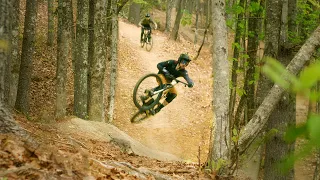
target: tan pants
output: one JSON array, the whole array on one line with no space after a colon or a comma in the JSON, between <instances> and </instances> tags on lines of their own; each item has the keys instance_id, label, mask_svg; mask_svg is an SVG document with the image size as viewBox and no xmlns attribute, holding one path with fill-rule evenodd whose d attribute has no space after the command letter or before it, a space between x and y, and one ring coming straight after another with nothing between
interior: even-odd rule
<instances>
[{"instance_id":1,"label":"tan pants","mask_svg":"<svg viewBox=\"0 0 320 180\"><path fill-rule=\"evenodd\" d=\"M163 84L166 84L171 82L168 82L163 74L158 74L158 75L162 81ZM169 93L177 95L177 91L176 91L175 87L173 87L169 89L168 92ZM161 103L165 106L169 103L169 102L165 100L163 100L165 101ZM158 83L159 84L160 84L159 80Z\"/></svg>"}]
</instances>

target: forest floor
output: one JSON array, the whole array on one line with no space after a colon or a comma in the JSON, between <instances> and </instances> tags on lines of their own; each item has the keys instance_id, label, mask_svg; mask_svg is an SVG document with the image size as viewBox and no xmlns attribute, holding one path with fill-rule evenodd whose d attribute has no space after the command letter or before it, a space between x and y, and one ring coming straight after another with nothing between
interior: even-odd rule
<instances>
[{"instance_id":1,"label":"forest floor","mask_svg":"<svg viewBox=\"0 0 320 180\"><path fill-rule=\"evenodd\" d=\"M40 10L39 25L41 33L38 33L34 63L34 73L32 79L30 116L31 122L19 115L14 116L22 127L32 134L42 144L35 153L14 137L0 136L1 147L0 156L6 160L0 167L7 167L8 171L0 172L0 177L8 177L8 179L20 179L36 177L47 179L52 176L58 179L145 179L153 179L159 177L177 179L204 179L211 178L198 171L200 165L206 161L209 145L210 129L213 120L211 98L212 100L212 58L208 46L204 47L198 59L192 62L188 67L189 74L195 83L194 88L188 88L177 85L178 97L155 116L138 124L130 124L130 118L137 110L132 101L132 92L135 84L140 77L148 73L157 73L156 65L160 62L171 59L177 59L179 54L188 52L191 56L195 56L199 46L189 41L192 34L191 28L182 27L183 34L178 41L169 40L167 34L157 30L153 31L154 45L153 49L149 52L139 46L140 28L129 23L124 19L120 19L118 68L117 77L115 113L111 126L101 122L86 121L70 116L55 122L53 117L55 93L55 48L48 48L45 44L46 14ZM310 179L314 164L314 160L310 160L297 166L296 179L301 180ZM68 96L68 113L72 112L73 89L72 70L71 65L69 71ZM299 101L299 107L297 111L298 118L304 119L307 105ZM137 146L132 146L130 151L126 146L126 141L114 141L115 137L125 137ZM244 175L236 174L234 179L245 179ZM142 147L146 150L150 149L148 153L136 147ZM157 11L160 14L153 14L159 18L164 16ZM140 172L140 176L128 173ZM46 177L41 176L43 172L47 172ZM45 3L40 3L40 6L45 6ZM164 22L164 18L158 21ZM105 94L108 94L108 87ZM114 132L111 136L109 132Z\"/></svg>"}]
</instances>

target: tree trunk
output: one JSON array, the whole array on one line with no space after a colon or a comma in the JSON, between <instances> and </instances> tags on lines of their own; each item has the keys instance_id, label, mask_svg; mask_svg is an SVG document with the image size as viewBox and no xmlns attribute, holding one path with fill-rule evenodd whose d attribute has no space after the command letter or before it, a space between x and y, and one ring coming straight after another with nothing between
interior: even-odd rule
<instances>
[{"instance_id":1,"label":"tree trunk","mask_svg":"<svg viewBox=\"0 0 320 180\"><path fill-rule=\"evenodd\" d=\"M248 24L248 30L250 33L250 35L248 39L248 46L247 50L249 58L248 57L247 63L248 61L248 66L246 72L245 84L244 85L246 101L247 105L246 104L247 110L247 115L246 120L251 119L256 109L255 102L255 84L256 86L255 77L255 73L257 57L257 52L259 44L259 38L258 36L260 32L259 24L261 23L260 18L262 13L260 10L256 12L250 12ZM259 3L259 1L257 0L252 0L251 3Z\"/></svg>"},{"instance_id":2,"label":"tree trunk","mask_svg":"<svg viewBox=\"0 0 320 180\"><path fill-rule=\"evenodd\" d=\"M47 44L48 46L52 46L54 42L54 1L52 0L48 0L48 25Z\"/></svg>"},{"instance_id":3,"label":"tree trunk","mask_svg":"<svg viewBox=\"0 0 320 180\"><path fill-rule=\"evenodd\" d=\"M237 2L236 0L229 0L227 5L229 9L232 9L233 7ZM228 13L227 16L227 20L234 20L234 17L238 16L237 15L237 13ZM232 22L232 27L230 28L234 29L235 29L235 28L237 24L235 21L233 24Z\"/></svg>"},{"instance_id":4,"label":"tree trunk","mask_svg":"<svg viewBox=\"0 0 320 180\"><path fill-rule=\"evenodd\" d=\"M20 0L14 0L13 7L13 11L11 16L10 17L12 18L11 22L12 24L11 28L10 37L11 40L9 57L10 65L8 69L8 72L6 73L8 77L6 78L8 83L8 90L6 90L7 94L4 96L7 97L7 101L6 101L9 106L10 107L14 107L16 99L17 94L18 82L19 78L20 58L20 43L19 39L20 35L19 26L20 4Z\"/></svg>"},{"instance_id":5,"label":"tree trunk","mask_svg":"<svg viewBox=\"0 0 320 180\"><path fill-rule=\"evenodd\" d=\"M70 2L67 2L71 5L67 6L68 19L67 17L68 21L67 21L70 34L69 33L71 44L70 42L68 43L72 45L70 47L71 52L70 52L72 56L71 55L72 63L72 69L75 70L75 67L76 55L77 57L76 52L77 54L76 49L77 46L76 41L76 25L75 23L73 10L75 9L74 7L73 0L70 0ZM76 4L75 6L77 6Z\"/></svg>"},{"instance_id":6,"label":"tree trunk","mask_svg":"<svg viewBox=\"0 0 320 180\"><path fill-rule=\"evenodd\" d=\"M195 33L194 40L194 44L197 44L198 40L198 31L199 17L199 8L200 10L199 6L200 2L199 0L196 0L196 13L195 28Z\"/></svg>"},{"instance_id":7,"label":"tree trunk","mask_svg":"<svg viewBox=\"0 0 320 180\"><path fill-rule=\"evenodd\" d=\"M175 9L177 9L177 13L174 26L172 32L171 31L171 36L170 38L176 41L178 39L178 35L180 24L181 19L183 15L183 5L184 0L178 0L178 7Z\"/></svg>"},{"instance_id":8,"label":"tree trunk","mask_svg":"<svg viewBox=\"0 0 320 180\"><path fill-rule=\"evenodd\" d=\"M23 41L22 45L21 62L20 67L18 87L16 103L15 104L15 108L19 111L25 114L28 114L29 108L29 92L31 80L32 71L33 57L35 37L36 26L37 12L37 0L27 0L26 3L26 10L24 26Z\"/></svg>"},{"instance_id":9,"label":"tree trunk","mask_svg":"<svg viewBox=\"0 0 320 180\"><path fill-rule=\"evenodd\" d=\"M58 21L57 46L57 57L56 80L56 97L55 118L57 119L61 118L65 116L66 116L67 100L67 93L66 89L67 79L67 67L68 65L67 60L69 52L70 28L69 30L68 24L69 26L68 19L69 15L68 11L69 7L67 6L71 6L71 1L69 0L59 0L58 5Z\"/></svg>"},{"instance_id":10,"label":"tree trunk","mask_svg":"<svg viewBox=\"0 0 320 180\"><path fill-rule=\"evenodd\" d=\"M116 14L117 10L117 7L115 6L116 2L116 0L112 0L112 22L111 41L111 67L110 72L111 70L110 79L110 92L108 100L109 100L108 117L108 121L110 124L113 120L114 113L116 86L117 72L118 44L118 28L119 30L118 21L118 14Z\"/></svg>"},{"instance_id":11,"label":"tree trunk","mask_svg":"<svg viewBox=\"0 0 320 180\"><path fill-rule=\"evenodd\" d=\"M76 41L76 57L75 61L74 84L74 114L78 117L84 119L88 119L88 42L89 44L88 35L88 26L89 20L88 22L89 14L89 0L82 0L77 2L77 10Z\"/></svg>"},{"instance_id":12,"label":"tree trunk","mask_svg":"<svg viewBox=\"0 0 320 180\"><path fill-rule=\"evenodd\" d=\"M239 151L243 153L246 149L257 136L261 130L268 121L269 116L279 101L282 95L285 90L277 85L274 85L266 97L263 101L248 124L244 128L240 137L239 142ZM315 51L320 45L320 25L317 28L291 61L286 69L294 75L298 74L301 70L306 62L307 62L311 59L312 55ZM287 76L282 78L287 79Z\"/></svg>"},{"instance_id":13,"label":"tree trunk","mask_svg":"<svg viewBox=\"0 0 320 180\"><path fill-rule=\"evenodd\" d=\"M288 29L289 35L290 37L290 33L296 33L297 29L296 22L295 23L296 18L297 8L297 0L288 0L288 15L289 13L288 22Z\"/></svg>"},{"instance_id":14,"label":"tree trunk","mask_svg":"<svg viewBox=\"0 0 320 180\"><path fill-rule=\"evenodd\" d=\"M104 3L98 1L94 3L94 43L93 58L91 63L90 61L90 73L89 108L89 119L95 121L100 121L105 122L105 82L106 56L106 37L105 33L106 27L105 25L107 21L106 16L106 2Z\"/></svg>"},{"instance_id":15,"label":"tree trunk","mask_svg":"<svg viewBox=\"0 0 320 180\"><path fill-rule=\"evenodd\" d=\"M213 84L214 88L213 95L214 125L213 124L214 129L212 130L211 139L213 139L210 146L210 151L208 159L209 167L214 168L211 170L217 170L212 165L217 163L222 160L227 161L229 160L230 140L228 110L229 112L229 98L230 92L229 85L230 79L228 55L227 34L227 29L225 15L225 0L213 0L212 7L213 12L212 15L212 27L214 32L213 41L213 74L214 79ZM226 164L222 164L222 166L226 166Z\"/></svg>"},{"instance_id":16,"label":"tree trunk","mask_svg":"<svg viewBox=\"0 0 320 180\"><path fill-rule=\"evenodd\" d=\"M174 0L167 0L166 5L166 21L165 30L166 32L170 32L171 26L171 15L172 9L174 5Z\"/></svg>"},{"instance_id":17,"label":"tree trunk","mask_svg":"<svg viewBox=\"0 0 320 180\"><path fill-rule=\"evenodd\" d=\"M5 60L3 60L3 70L4 76L3 76L5 83L0 83L0 87L2 87L3 92L2 96L5 103L7 103L10 107L14 107L14 102L15 104L18 83L19 71L20 58L19 36L19 0L12 0L8 2L1 2L1 7L5 8L1 10L4 14L0 14L1 18L0 23L0 27L3 31L0 34L0 41L4 42L0 48L0 52Z\"/></svg>"},{"instance_id":18,"label":"tree trunk","mask_svg":"<svg viewBox=\"0 0 320 180\"><path fill-rule=\"evenodd\" d=\"M132 23L136 25L138 25L140 20L140 15L141 5L138 3L132 2L132 3L129 8L129 11L128 20Z\"/></svg>"},{"instance_id":19,"label":"tree trunk","mask_svg":"<svg viewBox=\"0 0 320 180\"><path fill-rule=\"evenodd\" d=\"M287 44L288 38L288 17L289 19L288 14L288 0L281 0L283 1L282 6L281 23L280 41L280 46L285 46L286 42Z\"/></svg>"},{"instance_id":20,"label":"tree trunk","mask_svg":"<svg viewBox=\"0 0 320 180\"><path fill-rule=\"evenodd\" d=\"M265 156L264 175L264 179L280 180L285 179L293 179L294 175L293 170L286 174L281 173L279 169L275 168L277 163L281 161L285 156L291 152L292 145L286 143L283 139L284 132L288 125L292 125L295 120L295 101L294 96L290 95L289 92L284 92L279 102L276 106L274 110L271 114L268 121L266 131L267 129L267 133L273 129L277 129L278 131L266 144ZM279 53L280 49L282 42L281 44L281 39L284 41L281 37L281 34L287 35L285 33L281 33L281 31L285 31L288 29L281 29L281 17L283 16L281 13L283 8L283 4L281 0L274 0L270 1L267 1L266 15L266 45L267 43L265 56L273 57L274 58L279 59L281 63L285 66L289 64L290 57L285 57L287 53L286 53L284 48L281 48L283 50ZM287 17L287 13L285 16Z\"/></svg>"},{"instance_id":21,"label":"tree trunk","mask_svg":"<svg viewBox=\"0 0 320 180\"><path fill-rule=\"evenodd\" d=\"M5 81L6 74L8 73L10 56L9 57L10 51L10 44L11 38L10 34L11 30L11 18L13 10L12 5L13 7L13 2L10 0L1 0L0 3L0 55L0 103L1 103L5 102L5 98L6 92L7 81Z\"/></svg>"},{"instance_id":22,"label":"tree trunk","mask_svg":"<svg viewBox=\"0 0 320 180\"><path fill-rule=\"evenodd\" d=\"M90 105L89 101L91 98L90 99L91 89L90 85L91 83L91 76L90 71L91 63L93 62L94 54L94 0L89 0L89 15L88 20L89 18L88 27L88 98L87 102L88 104L88 115L89 113Z\"/></svg>"},{"instance_id":23,"label":"tree trunk","mask_svg":"<svg viewBox=\"0 0 320 180\"><path fill-rule=\"evenodd\" d=\"M237 72L239 65L239 61L240 45L241 35L244 30L242 24L243 26L244 13L240 13L237 17L238 21L236 22L236 26L234 43L238 45L239 46L234 46L233 55L232 67L231 72L231 85L232 87L230 92L229 115L230 122L232 122L233 121L232 129L235 128L237 129L240 128L238 123L235 122L234 114L234 110L236 98L237 78ZM244 0L242 0L239 2L239 6L243 8L245 3Z\"/></svg>"},{"instance_id":24,"label":"tree trunk","mask_svg":"<svg viewBox=\"0 0 320 180\"><path fill-rule=\"evenodd\" d=\"M313 180L319 180L320 178L320 150L319 147L317 151L316 154L317 152L316 161L316 166L314 172ZM316 102L316 113L319 114L320 112L320 101ZM320 82L318 82L315 89L316 89L316 92L319 92L320 90Z\"/></svg>"}]
</instances>

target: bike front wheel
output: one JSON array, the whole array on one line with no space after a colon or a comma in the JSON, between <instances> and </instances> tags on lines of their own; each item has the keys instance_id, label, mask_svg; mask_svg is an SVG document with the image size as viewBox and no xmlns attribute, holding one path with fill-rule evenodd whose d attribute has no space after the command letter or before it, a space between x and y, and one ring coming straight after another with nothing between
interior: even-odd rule
<instances>
[{"instance_id":1,"label":"bike front wheel","mask_svg":"<svg viewBox=\"0 0 320 180\"><path fill-rule=\"evenodd\" d=\"M147 37L146 48L146 50L148 51L152 51L151 50L153 46L153 38L151 38L151 35L148 39Z\"/></svg>"},{"instance_id":2,"label":"bike front wheel","mask_svg":"<svg viewBox=\"0 0 320 180\"><path fill-rule=\"evenodd\" d=\"M133 101L135 105L138 109L148 110L155 106L159 101L161 97L163 92L162 91L156 94L151 94L150 92L154 91L157 87L161 87L163 83L158 75L154 73L149 73L151 74L148 74L139 79L134 88L133 93ZM142 97L146 99L153 99L153 102L149 104L145 104L142 99Z\"/></svg>"},{"instance_id":3,"label":"bike front wheel","mask_svg":"<svg viewBox=\"0 0 320 180\"><path fill-rule=\"evenodd\" d=\"M142 39L142 41L140 41L140 46L143 48L146 42L146 38L145 34L143 34Z\"/></svg>"}]
</instances>

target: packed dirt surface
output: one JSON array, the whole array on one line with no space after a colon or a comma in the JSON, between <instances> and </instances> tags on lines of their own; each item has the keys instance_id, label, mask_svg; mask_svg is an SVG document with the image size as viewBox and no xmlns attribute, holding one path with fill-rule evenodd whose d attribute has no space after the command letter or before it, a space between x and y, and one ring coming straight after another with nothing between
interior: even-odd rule
<instances>
[{"instance_id":1,"label":"packed dirt surface","mask_svg":"<svg viewBox=\"0 0 320 180\"><path fill-rule=\"evenodd\" d=\"M118 67L119 71L117 78L117 90L115 116L113 124L147 146L158 150L171 153L185 160L196 161L199 153L199 145L201 152L201 161L205 160L208 148L210 124L212 117L211 99L212 95L211 68L211 56L201 56L192 62L187 68L190 77L194 80L195 86L191 89L179 84L176 87L178 92L178 96L160 112L154 116L138 124L131 124L130 119L134 113L138 110L134 105L132 99L132 93L136 82L144 75L148 73L157 73L158 69L156 67L159 62L171 59L177 59L181 53L188 53L192 56L195 56L198 49L193 46L190 42L182 40L179 42L169 40L167 36L161 32L157 31L153 31L153 35L154 45L151 51L147 52L145 48L141 48L139 40L140 30L137 26L124 22L120 22L120 32L119 36L120 40L119 53L120 54Z\"/></svg>"}]
</instances>

